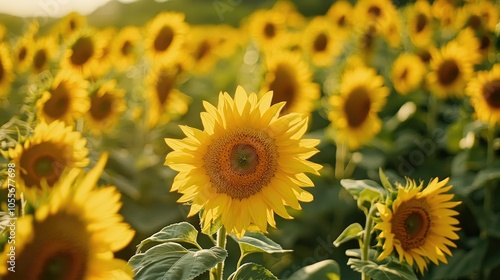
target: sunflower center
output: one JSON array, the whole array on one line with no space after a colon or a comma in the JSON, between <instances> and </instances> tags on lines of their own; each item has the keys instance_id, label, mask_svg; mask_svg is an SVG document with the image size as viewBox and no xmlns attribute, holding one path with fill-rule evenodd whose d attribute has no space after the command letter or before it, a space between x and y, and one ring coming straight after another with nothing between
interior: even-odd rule
<instances>
[{"instance_id":1,"label":"sunflower center","mask_svg":"<svg viewBox=\"0 0 500 280\"><path fill-rule=\"evenodd\" d=\"M425 50L421 52L418 55L422 62L427 63L431 60L431 55L429 51Z\"/></svg>"},{"instance_id":2,"label":"sunflower center","mask_svg":"<svg viewBox=\"0 0 500 280\"><path fill-rule=\"evenodd\" d=\"M483 51L487 50L491 43L491 41L489 37L485 35L483 35L480 39L480 47L479 47L481 51Z\"/></svg>"},{"instance_id":3,"label":"sunflower center","mask_svg":"<svg viewBox=\"0 0 500 280\"><path fill-rule=\"evenodd\" d=\"M400 241L402 247L405 251L425 245L426 238L431 224L430 216L427 210L427 204L425 199L414 199L402 203L394 213L392 220L392 231L397 239Z\"/></svg>"},{"instance_id":4,"label":"sunflower center","mask_svg":"<svg viewBox=\"0 0 500 280\"><path fill-rule=\"evenodd\" d=\"M112 112L113 99L111 95L107 93L106 93L101 96L99 96L95 95L91 100L91 106L89 111L93 119L100 121L106 119Z\"/></svg>"},{"instance_id":5,"label":"sunflower center","mask_svg":"<svg viewBox=\"0 0 500 280\"><path fill-rule=\"evenodd\" d=\"M209 52L211 48L211 47L210 43L206 40L203 40L198 46L196 52L195 57L197 61L199 61L205 57Z\"/></svg>"},{"instance_id":6,"label":"sunflower center","mask_svg":"<svg viewBox=\"0 0 500 280\"><path fill-rule=\"evenodd\" d=\"M440 83L441 84L446 86L452 84L458 78L460 74L460 70L457 64L454 60L446 60L441 63L441 64L438 69L438 79Z\"/></svg>"},{"instance_id":7,"label":"sunflower center","mask_svg":"<svg viewBox=\"0 0 500 280\"><path fill-rule=\"evenodd\" d=\"M481 25L481 18L477 15L471 15L468 20L466 25L476 30L480 29Z\"/></svg>"},{"instance_id":8,"label":"sunflower center","mask_svg":"<svg viewBox=\"0 0 500 280\"><path fill-rule=\"evenodd\" d=\"M42 177L46 179L48 184L52 186L58 179L63 170L66 165L65 156L65 148L51 142L44 142L30 147L24 151L20 158L21 177L22 177L28 187L35 186L39 188Z\"/></svg>"},{"instance_id":9,"label":"sunflower center","mask_svg":"<svg viewBox=\"0 0 500 280\"><path fill-rule=\"evenodd\" d=\"M120 52L121 50L122 55L126 56L129 55L132 50L132 46L133 46L131 42L127 40L127 41L124 42L122 46Z\"/></svg>"},{"instance_id":10,"label":"sunflower center","mask_svg":"<svg viewBox=\"0 0 500 280\"><path fill-rule=\"evenodd\" d=\"M294 101L297 95L297 91L298 87L295 74L292 69L285 64L282 63L277 65L274 75L274 80L270 83L269 88L273 93L272 105L284 101L286 102L284 109L285 112Z\"/></svg>"},{"instance_id":11,"label":"sunflower center","mask_svg":"<svg viewBox=\"0 0 500 280\"><path fill-rule=\"evenodd\" d=\"M68 111L71 103L69 92L67 85L62 81L57 87L51 90L51 96L49 100L48 99L43 108L45 114L54 119L59 119L63 117Z\"/></svg>"},{"instance_id":12,"label":"sunflower center","mask_svg":"<svg viewBox=\"0 0 500 280\"><path fill-rule=\"evenodd\" d=\"M162 71L162 72L158 74L158 79L156 83L156 92L159 102L161 106L165 103L168 97L174 86L175 82L176 76L166 71Z\"/></svg>"},{"instance_id":13,"label":"sunflower center","mask_svg":"<svg viewBox=\"0 0 500 280\"><path fill-rule=\"evenodd\" d=\"M405 80L407 79L408 73L408 68L405 68L401 74L400 76L400 80L404 81Z\"/></svg>"},{"instance_id":14,"label":"sunflower center","mask_svg":"<svg viewBox=\"0 0 500 280\"><path fill-rule=\"evenodd\" d=\"M19 50L18 55L18 61L22 61L26 58L27 52L26 46L25 48L24 46Z\"/></svg>"},{"instance_id":15,"label":"sunflower center","mask_svg":"<svg viewBox=\"0 0 500 280\"><path fill-rule=\"evenodd\" d=\"M485 100L489 106L496 109L500 109L500 79L495 79L497 80L490 81L484 84L483 87L483 96Z\"/></svg>"},{"instance_id":16,"label":"sunflower center","mask_svg":"<svg viewBox=\"0 0 500 280\"><path fill-rule=\"evenodd\" d=\"M382 12L383 11L379 8L381 7L376 6L372 6L368 9L368 13L374 17L375 18L377 18L381 16Z\"/></svg>"},{"instance_id":17,"label":"sunflower center","mask_svg":"<svg viewBox=\"0 0 500 280\"><path fill-rule=\"evenodd\" d=\"M83 65L91 58L94 53L94 45L90 37L81 37L76 41L72 47L72 53L70 59L73 65L81 66Z\"/></svg>"},{"instance_id":18,"label":"sunflower center","mask_svg":"<svg viewBox=\"0 0 500 280\"><path fill-rule=\"evenodd\" d=\"M4 72L5 72L1 56L0 58L0 82L2 81L4 76Z\"/></svg>"},{"instance_id":19,"label":"sunflower center","mask_svg":"<svg viewBox=\"0 0 500 280\"><path fill-rule=\"evenodd\" d=\"M271 181L277 169L277 160L278 156L277 149L273 139L266 133L262 131L246 128L240 128L214 139L211 144L207 147L207 152L203 158L205 169L212 185L218 193L225 193L233 199L245 199L257 193Z\"/></svg>"},{"instance_id":20,"label":"sunflower center","mask_svg":"<svg viewBox=\"0 0 500 280\"><path fill-rule=\"evenodd\" d=\"M48 155L46 155L39 158L35 161L34 166L35 175L39 177L46 177L51 175L53 171L54 158Z\"/></svg>"},{"instance_id":21,"label":"sunflower center","mask_svg":"<svg viewBox=\"0 0 500 280\"><path fill-rule=\"evenodd\" d=\"M345 102L344 110L349 126L356 128L362 125L368 116L371 108L371 100L369 94L363 86L354 88L348 96Z\"/></svg>"},{"instance_id":22,"label":"sunflower center","mask_svg":"<svg viewBox=\"0 0 500 280\"><path fill-rule=\"evenodd\" d=\"M156 51L160 51L160 52L164 51L169 47L173 40L174 36L174 32L170 26L164 26L158 33L154 41L154 47Z\"/></svg>"},{"instance_id":23,"label":"sunflower center","mask_svg":"<svg viewBox=\"0 0 500 280\"><path fill-rule=\"evenodd\" d=\"M76 27L76 24L74 20L70 20L69 23L69 29L72 31L74 31Z\"/></svg>"},{"instance_id":24,"label":"sunflower center","mask_svg":"<svg viewBox=\"0 0 500 280\"><path fill-rule=\"evenodd\" d=\"M342 15L342 17L341 15L337 21L337 25L341 27L345 26L346 22L345 15Z\"/></svg>"},{"instance_id":25,"label":"sunflower center","mask_svg":"<svg viewBox=\"0 0 500 280\"><path fill-rule=\"evenodd\" d=\"M416 32L419 33L426 27L427 23L427 17L423 14L419 13L416 20Z\"/></svg>"},{"instance_id":26,"label":"sunflower center","mask_svg":"<svg viewBox=\"0 0 500 280\"><path fill-rule=\"evenodd\" d=\"M264 33L265 37L269 39L275 37L276 33L276 29L274 24L270 23L266 23L264 27Z\"/></svg>"},{"instance_id":27,"label":"sunflower center","mask_svg":"<svg viewBox=\"0 0 500 280\"><path fill-rule=\"evenodd\" d=\"M321 33L317 35L313 43L313 47L316 52L320 52L324 51L327 47L328 43L328 38L326 34L325 33Z\"/></svg>"},{"instance_id":28,"label":"sunflower center","mask_svg":"<svg viewBox=\"0 0 500 280\"><path fill-rule=\"evenodd\" d=\"M35 54L34 58L33 59L33 64L36 70L41 70L44 66L46 64L47 58L46 52L42 49L43 50L38 50Z\"/></svg>"}]
</instances>

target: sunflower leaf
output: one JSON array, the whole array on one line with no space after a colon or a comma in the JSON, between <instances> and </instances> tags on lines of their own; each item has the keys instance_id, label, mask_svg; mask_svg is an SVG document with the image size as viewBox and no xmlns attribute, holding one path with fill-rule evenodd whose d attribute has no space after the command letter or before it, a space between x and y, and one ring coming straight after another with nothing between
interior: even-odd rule
<instances>
[{"instance_id":1,"label":"sunflower leaf","mask_svg":"<svg viewBox=\"0 0 500 280\"><path fill-rule=\"evenodd\" d=\"M393 186L388 179L388 178L381 167L379 169L379 175L382 185L385 189L387 191L394 190L394 188Z\"/></svg>"},{"instance_id":2,"label":"sunflower leaf","mask_svg":"<svg viewBox=\"0 0 500 280\"><path fill-rule=\"evenodd\" d=\"M360 196L362 191L367 189L374 192L378 193L383 197L386 193L385 189L376 182L371 180L360 180L342 179L340 183L353 197L354 199L358 199Z\"/></svg>"},{"instance_id":3,"label":"sunflower leaf","mask_svg":"<svg viewBox=\"0 0 500 280\"><path fill-rule=\"evenodd\" d=\"M361 238L360 234L363 230L363 227L358 223L353 223L346 228L333 243L334 246L338 247L342 244L348 241Z\"/></svg>"},{"instance_id":4,"label":"sunflower leaf","mask_svg":"<svg viewBox=\"0 0 500 280\"><path fill-rule=\"evenodd\" d=\"M287 279L292 280L340 280L340 268L337 262L333 260L324 260L311 265L305 267L297 271Z\"/></svg>"},{"instance_id":5,"label":"sunflower leaf","mask_svg":"<svg viewBox=\"0 0 500 280\"><path fill-rule=\"evenodd\" d=\"M263 234L259 232L246 232L244 236L240 239L233 235L232 237L239 245L241 251L242 257L252 253L266 253L270 254L277 253L285 253L292 252L292 250L287 250L283 249L280 245L267 237Z\"/></svg>"},{"instance_id":6,"label":"sunflower leaf","mask_svg":"<svg viewBox=\"0 0 500 280\"><path fill-rule=\"evenodd\" d=\"M360 273L364 273L373 279L382 280L390 280L394 279L409 280L416 280L418 279L413 270L411 266L394 261L384 264L380 265L372 261L368 260L362 260L355 258L350 258L347 263L352 269Z\"/></svg>"},{"instance_id":7,"label":"sunflower leaf","mask_svg":"<svg viewBox=\"0 0 500 280\"><path fill-rule=\"evenodd\" d=\"M269 270L262 266L258 264L254 263L245 263L236 270L228 279L235 280L250 280L254 279L271 280L277 280L278 278L272 274Z\"/></svg>"},{"instance_id":8,"label":"sunflower leaf","mask_svg":"<svg viewBox=\"0 0 500 280\"><path fill-rule=\"evenodd\" d=\"M186 222L181 222L164 227L164 228L150 237L143 240L137 247L136 253L140 253L144 246L153 243L178 242L183 242L195 245L196 247L200 247L197 242L197 238L198 232L192 225Z\"/></svg>"}]
</instances>

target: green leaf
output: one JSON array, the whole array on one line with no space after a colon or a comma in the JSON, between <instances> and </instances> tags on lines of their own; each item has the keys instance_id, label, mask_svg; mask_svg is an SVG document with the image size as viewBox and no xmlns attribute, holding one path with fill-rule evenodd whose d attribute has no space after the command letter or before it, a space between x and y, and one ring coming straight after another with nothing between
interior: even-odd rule
<instances>
[{"instance_id":1,"label":"green leaf","mask_svg":"<svg viewBox=\"0 0 500 280\"><path fill-rule=\"evenodd\" d=\"M388 178L381 167L379 169L379 175L382 185L385 189L387 191L394 190L394 188L393 186L388 179Z\"/></svg>"},{"instance_id":2,"label":"green leaf","mask_svg":"<svg viewBox=\"0 0 500 280\"><path fill-rule=\"evenodd\" d=\"M277 280L279 279L275 276L268 270L264 267L258 264L252 263L246 263L238 268L228 279L235 280L257 280L255 279L262 280Z\"/></svg>"},{"instance_id":3,"label":"green leaf","mask_svg":"<svg viewBox=\"0 0 500 280\"><path fill-rule=\"evenodd\" d=\"M290 280L340 280L340 268L338 264L333 260L325 260L305 267L297 271L287 279Z\"/></svg>"},{"instance_id":4,"label":"green leaf","mask_svg":"<svg viewBox=\"0 0 500 280\"><path fill-rule=\"evenodd\" d=\"M176 243L168 242L152 247L144 253L140 253L135 255L129 260L129 264L133 267L134 274L134 279L146 280L169 279L190 280L194 278L213 267L218 263L223 261L227 256L227 252L223 248L217 247L213 247L209 249L195 250L189 250Z\"/></svg>"},{"instance_id":5,"label":"green leaf","mask_svg":"<svg viewBox=\"0 0 500 280\"><path fill-rule=\"evenodd\" d=\"M195 245L196 247L200 247L197 242L197 238L198 232L190 223L184 222L180 222L182 223L173 224L165 227L161 230L150 237L142 241L137 247L136 253L140 253L141 249L146 245L152 243L178 242L183 242Z\"/></svg>"},{"instance_id":6,"label":"green leaf","mask_svg":"<svg viewBox=\"0 0 500 280\"><path fill-rule=\"evenodd\" d=\"M360 180L342 179L340 183L353 197L353 198L357 200L360 196L362 191L367 189L378 193L382 196L384 196L386 192L385 193L385 189L376 182L371 180Z\"/></svg>"},{"instance_id":7,"label":"green leaf","mask_svg":"<svg viewBox=\"0 0 500 280\"><path fill-rule=\"evenodd\" d=\"M234 240L238 243L241 251L242 256L244 256L253 253L266 253L270 254L275 253L285 253L292 252L292 250L285 250L278 244L264 235L263 233L257 232L246 232L244 236L240 239L233 235L231 235Z\"/></svg>"},{"instance_id":8,"label":"green leaf","mask_svg":"<svg viewBox=\"0 0 500 280\"><path fill-rule=\"evenodd\" d=\"M479 171L473 181L472 185L464 190L465 193L468 194L476 190L487 186L490 182L494 181L498 181L500 178L500 168L496 167L497 168L492 168L486 169Z\"/></svg>"},{"instance_id":9,"label":"green leaf","mask_svg":"<svg viewBox=\"0 0 500 280\"><path fill-rule=\"evenodd\" d=\"M400 263L396 261L392 261L386 264L380 265L374 262L369 260L365 261L355 258L350 258L347 263L352 269L361 273L364 273L369 276L373 279L382 280L391 280L395 279L408 280L418 280L418 279L413 270L409 265Z\"/></svg>"},{"instance_id":10,"label":"green leaf","mask_svg":"<svg viewBox=\"0 0 500 280\"><path fill-rule=\"evenodd\" d=\"M363 230L363 227L358 223L353 223L346 228L333 243L334 246L338 247L342 244L353 239L357 239L361 238L360 232L361 234Z\"/></svg>"}]
</instances>

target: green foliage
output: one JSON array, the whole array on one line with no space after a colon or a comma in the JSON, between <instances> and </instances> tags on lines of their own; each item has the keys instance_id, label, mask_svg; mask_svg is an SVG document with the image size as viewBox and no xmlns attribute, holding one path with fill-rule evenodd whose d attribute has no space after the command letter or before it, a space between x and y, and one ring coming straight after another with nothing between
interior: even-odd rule
<instances>
[{"instance_id":1,"label":"green foliage","mask_svg":"<svg viewBox=\"0 0 500 280\"><path fill-rule=\"evenodd\" d=\"M261 265L254 263L246 263L238 268L234 273L229 276L228 280L278 280L278 278L271 273L271 272Z\"/></svg>"},{"instance_id":2,"label":"green foliage","mask_svg":"<svg viewBox=\"0 0 500 280\"><path fill-rule=\"evenodd\" d=\"M353 223L346 228L333 243L336 247L338 247L342 244L348 241L355 239L361 239L362 237L363 231L363 227L358 223Z\"/></svg>"},{"instance_id":3,"label":"green foliage","mask_svg":"<svg viewBox=\"0 0 500 280\"><path fill-rule=\"evenodd\" d=\"M297 271L291 276L287 280L340 280L340 268L337 262L333 260L326 260L307 266Z\"/></svg>"},{"instance_id":4,"label":"green foliage","mask_svg":"<svg viewBox=\"0 0 500 280\"><path fill-rule=\"evenodd\" d=\"M278 244L260 232L246 232L244 236L240 239L232 235L233 238L239 245L242 257L246 256L253 253L265 253L269 254L278 253L285 253L292 252L292 250L285 250Z\"/></svg>"},{"instance_id":5,"label":"green foliage","mask_svg":"<svg viewBox=\"0 0 500 280\"><path fill-rule=\"evenodd\" d=\"M363 260L352 258L346 263L353 269L358 272L363 273L374 279L381 280L391 280L395 279L408 280L416 280L418 279L413 270L409 265L396 262L391 262L384 264L377 264L376 262L369 260Z\"/></svg>"},{"instance_id":6,"label":"green foliage","mask_svg":"<svg viewBox=\"0 0 500 280\"><path fill-rule=\"evenodd\" d=\"M186 222L180 222L182 223L173 224L165 227L161 230L150 237L143 240L137 247L136 253L140 253L143 247L152 243L180 242L183 242L195 245L195 246L199 247L197 240L198 232L192 225Z\"/></svg>"}]
</instances>

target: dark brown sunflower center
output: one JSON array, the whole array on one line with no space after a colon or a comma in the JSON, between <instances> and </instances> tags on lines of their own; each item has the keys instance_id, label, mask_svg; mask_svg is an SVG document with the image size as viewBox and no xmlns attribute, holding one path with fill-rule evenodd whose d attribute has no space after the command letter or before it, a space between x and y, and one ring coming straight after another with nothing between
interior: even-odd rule
<instances>
[{"instance_id":1,"label":"dark brown sunflower center","mask_svg":"<svg viewBox=\"0 0 500 280\"><path fill-rule=\"evenodd\" d=\"M476 30L480 29L480 28L482 24L481 18L477 15L471 15L468 20L466 25Z\"/></svg>"},{"instance_id":2,"label":"dark brown sunflower center","mask_svg":"<svg viewBox=\"0 0 500 280\"><path fill-rule=\"evenodd\" d=\"M431 55L429 51L425 50L419 53L418 54L418 55L422 62L427 63L431 60Z\"/></svg>"},{"instance_id":3,"label":"dark brown sunflower center","mask_svg":"<svg viewBox=\"0 0 500 280\"><path fill-rule=\"evenodd\" d=\"M64 147L51 142L44 142L30 147L24 151L20 159L21 176L25 182L26 186L31 187L40 187L40 183L43 177L47 180L47 183L51 186L58 180L63 170L66 166L66 152Z\"/></svg>"},{"instance_id":4,"label":"dark brown sunflower center","mask_svg":"<svg viewBox=\"0 0 500 280\"><path fill-rule=\"evenodd\" d=\"M196 51L195 54L195 59L198 61L202 60L210 51L211 47L211 45L207 40L203 40L198 46Z\"/></svg>"},{"instance_id":5,"label":"dark brown sunflower center","mask_svg":"<svg viewBox=\"0 0 500 280\"><path fill-rule=\"evenodd\" d=\"M124 42L120 50L122 54L122 55L126 56L130 54L132 50L133 46L131 42L127 40L127 41Z\"/></svg>"},{"instance_id":6,"label":"dark brown sunflower center","mask_svg":"<svg viewBox=\"0 0 500 280\"><path fill-rule=\"evenodd\" d=\"M0 83L3 80L5 71L3 64L2 58L0 56Z\"/></svg>"},{"instance_id":7,"label":"dark brown sunflower center","mask_svg":"<svg viewBox=\"0 0 500 280\"><path fill-rule=\"evenodd\" d=\"M298 93L298 89L297 80L296 74L291 67L285 64L281 63L276 68L273 81L270 83L269 88L273 93L272 105L274 104L285 101L286 103L284 110L285 111L292 105L296 98Z\"/></svg>"},{"instance_id":8,"label":"dark brown sunflower center","mask_svg":"<svg viewBox=\"0 0 500 280\"><path fill-rule=\"evenodd\" d=\"M72 47L72 53L70 57L71 63L78 66L81 66L88 62L90 58L94 55L94 45L91 38L89 37L81 37L76 41Z\"/></svg>"},{"instance_id":9,"label":"dark brown sunflower center","mask_svg":"<svg viewBox=\"0 0 500 280\"><path fill-rule=\"evenodd\" d=\"M278 157L277 148L272 138L266 132L250 129L245 129L241 128L213 140L211 144L207 147L207 152L203 158L204 163L204 167L212 185L215 189L217 193L223 193L229 196L233 199L245 199L257 193L270 182L274 176L277 169L277 161Z\"/></svg>"},{"instance_id":10,"label":"dark brown sunflower center","mask_svg":"<svg viewBox=\"0 0 500 280\"><path fill-rule=\"evenodd\" d=\"M417 16L416 21L416 32L419 33L426 27L427 23L427 17L423 14L419 13Z\"/></svg>"},{"instance_id":11,"label":"dark brown sunflower center","mask_svg":"<svg viewBox=\"0 0 500 280\"><path fill-rule=\"evenodd\" d=\"M154 44L154 49L157 51L161 52L165 51L169 47L173 40L174 36L174 32L170 26L165 26L161 28L156 37L153 44Z\"/></svg>"},{"instance_id":12,"label":"dark brown sunflower center","mask_svg":"<svg viewBox=\"0 0 500 280\"><path fill-rule=\"evenodd\" d=\"M111 115L113 111L113 98L110 94L106 93L100 96L95 95L91 100L91 106L89 111L93 119L98 120L96 121L101 121L105 119Z\"/></svg>"},{"instance_id":13,"label":"dark brown sunflower center","mask_svg":"<svg viewBox=\"0 0 500 280\"><path fill-rule=\"evenodd\" d=\"M74 20L70 20L69 23L69 27L70 31L74 31L76 28L76 24Z\"/></svg>"},{"instance_id":14,"label":"dark brown sunflower center","mask_svg":"<svg viewBox=\"0 0 500 280\"><path fill-rule=\"evenodd\" d=\"M346 19L345 15L341 15L338 19L337 21L337 25L341 27L345 26L346 24Z\"/></svg>"},{"instance_id":15,"label":"dark brown sunflower center","mask_svg":"<svg viewBox=\"0 0 500 280\"><path fill-rule=\"evenodd\" d=\"M404 69L399 78L400 78L401 81L405 81L407 79L408 75L408 68L404 68Z\"/></svg>"},{"instance_id":16,"label":"dark brown sunflower center","mask_svg":"<svg viewBox=\"0 0 500 280\"><path fill-rule=\"evenodd\" d=\"M372 6L368 9L368 13L374 17L375 18L377 18L381 16L382 12L383 11L379 8L381 7L376 6Z\"/></svg>"},{"instance_id":17,"label":"dark brown sunflower center","mask_svg":"<svg viewBox=\"0 0 500 280\"><path fill-rule=\"evenodd\" d=\"M166 101L173 88L174 88L176 77L177 76L172 73L170 73L166 71L162 71L162 72L158 74L158 78L156 84L156 91L157 97L159 101L160 106L162 106Z\"/></svg>"},{"instance_id":18,"label":"dark brown sunflower center","mask_svg":"<svg viewBox=\"0 0 500 280\"><path fill-rule=\"evenodd\" d=\"M362 125L368 116L371 108L371 100L368 92L366 88L362 86L353 89L345 101L344 112L347 118L348 125L351 127L356 128Z\"/></svg>"},{"instance_id":19,"label":"dark brown sunflower center","mask_svg":"<svg viewBox=\"0 0 500 280\"><path fill-rule=\"evenodd\" d=\"M324 33L319 33L314 40L313 44L313 48L316 52L320 52L324 51L327 47L328 43L328 38L326 34Z\"/></svg>"},{"instance_id":20,"label":"dark brown sunflower center","mask_svg":"<svg viewBox=\"0 0 500 280\"><path fill-rule=\"evenodd\" d=\"M71 102L69 90L65 82L61 82L57 87L50 90L51 96L44 105L43 109L45 114L50 117L54 119L60 119L69 111Z\"/></svg>"},{"instance_id":21,"label":"dark brown sunflower center","mask_svg":"<svg viewBox=\"0 0 500 280\"><path fill-rule=\"evenodd\" d=\"M24 47L21 47L18 53L18 61L24 61L25 57L26 59L27 52L27 48L23 46Z\"/></svg>"},{"instance_id":22,"label":"dark brown sunflower center","mask_svg":"<svg viewBox=\"0 0 500 280\"><path fill-rule=\"evenodd\" d=\"M39 71L42 70L45 65L47 61L47 55L45 50L43 49L37 51L36 52L33 59L33 65L35 69L35 70Z\"/></svg>"},{"instance_id":23,"label":"dark brown sunflower center","mask_svg":"<svg viewBox=\"0 0 500 280\"><path fill-rule=\"evenodd\" d=\"M426 201L423 199L414 199L401 203L397 210L393 213L393 217L391 222L392 226L391 230L396 239L400 241L402 247L405 251L425 245L427 234L428 234L431 223L430 215L427 210L428 206Z\"/></svg>"},{"instance_id":24,"label":"dark brown sunflower center","mask_svg":"<svg viewBox=\"0 0 500 280\"><path fill-rule=\"evenodd\" d=\"M451 84L456 81L460 74L460 70L455 60L446 60L441 63L441 64L438 69L437 74L439 83L446 86Z\"/></svg>"},{"instance_id":25,"label":"dark brown sunflower center","mask_svg":"<svg viewBox=\"0 0 500 280\"><path fill-rule=\"evenodd\" d=\"M482 35L480 39L480 47L479 47L481 51L486 51L489 47L491 43L491 39L486 35Z\"/></svg>"},{"instance_id":26,"label":"dark brown sunflower center","mask_svg":"<svg viewBox=\"0 0 500 280\"><path fill-rule=\"evenodd\" d=\"M270 23L266 23L264 27L264 33L265 37L269 39L275 37L276 33L276 28L274 24Z\"/></svg>"},{"instance_id":27,"label":"dark brown sunflower center","mask_svg":"<svg viewBox=\"0 0 500 280\"><path fill-rule=\"evenodd\" d=\"M483 96L489 107L497 109L500 109L500 79L496 79L488 82L484 84L482 89Z\"/></svg>"}]
</instances>

